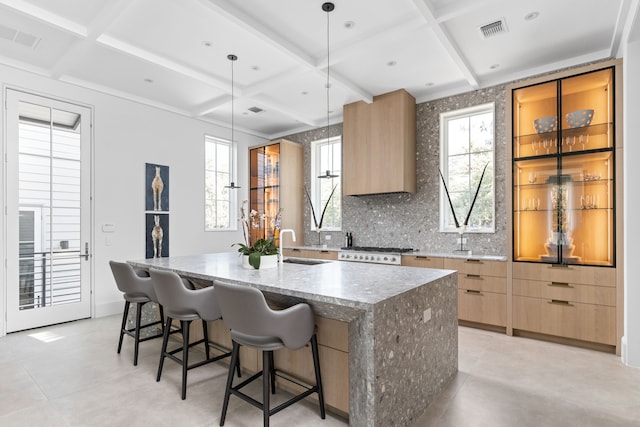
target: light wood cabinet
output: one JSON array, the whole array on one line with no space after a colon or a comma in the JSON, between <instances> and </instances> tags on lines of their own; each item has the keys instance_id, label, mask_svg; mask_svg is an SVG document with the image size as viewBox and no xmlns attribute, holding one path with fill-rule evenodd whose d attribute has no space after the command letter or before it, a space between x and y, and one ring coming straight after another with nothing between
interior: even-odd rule
<instances>
[{"instance_id":1,"label":"light wood cabinet","mask_svg":"<svg viewBox=\"0 0 640 427\"><path fill-rule=\"evenodd\" d=\"M623 330L623 214L622 168L623 144L621 127L622 95L622 64L618 59L516 83L507 88L507 136L510 142L507 146L508 168L513 172L505 178L508 200L507 235L514 238L507 244L511 256L509 284L511 320L508 332L620 353Z\"/></svg>"},{"instance_id":2,"label":"light wood cabinet","mask_svg":"<svg viewBox=\"0 0 640 427\"><path fill-rule=\"evenodd\" d=\"M311 249L291 248L286 248L282 250L285 257L293 257L314 259L337 260L338 258L338 252L334 250L325 250L321 249L315 250Z\"/></svg>"},{"instance_id":3,"label":"light wood cabinet","mask_svg":"<svg viewBox=\"0 0 640 427\"><path fill-rule=\"evenodd\" d=\"M326 404L343 415L347 416L349 409L349 386L348 381L349 375L348 354L348 323L326 318L316 317L318 346L323 388ZM308 384L315 384L315 376L310 344L300 349L296 350L281 349L274 353L274 358L277 369L291 376ZM277 380L277 385L297 393L303 389L288 381ZM317 400L317 396L313 395L313 399Z\"/></svg>"},{"instance_id":4,"label":"light wood cabinet","mask_svg":"<svg viewBox=\"0 0 640 427\"><path fill-rule=\"evenodd\" d=\"M513 329L612 346L616 346L617 339L616 334L616 269L584 266L545 266L518 263L513 266Z\"/></svg>"},{"instance_id":5,"label":"light wood cabinet","mask_svg":"<svg viewBox=\"0 0 640 427\"><path fill-rule=\"evenodd\" d=\"M374 97L373 104L367 104L361 101L345 105L343 111L344 120L343 129L343 195L359 195L401 192L416 192L416 112L415 99L403 89L396 91Z\"/></svg>"},{"instance_id":6,"label":"light wood cabinet","mask_svg":"<svg viewBox=\"0 0 640 427\"><path fill-rule=\"evenodd\" d=\"M249 151L250 168L249 210L254 209L259 215L266 214L266 219L260 222L260 227L250 229L252 241L261 238L274 239L279 246L279 230L276 226L276 217L281 211L281 220L280 229L293 229L298 236L302 236L303 224L303 145L283 139L279 139L266 145L251 147Z\"/></svg>"},{"instance_id":7,"label":"light wood cabinet","mask_svg":"<svg viewBox=\"0 0 640 427\"><path fill-rule=\"evenodd\" d=\"M506 275L506 262L474 259L444 258L444 269L458 270L458 320L506 328L507 320Z\"/></svg>"},{"instance_id":8,"label":"light wood cabinet","mask_svg":"<svg viewBox=\"0 0 640 427\"><path fill-rule=\"evenodd\" d=\"M444 259L439 257L434 257L419 255L403 255L401 259L401 265L404 266L443 269L444 267Z\"/></svg>"}]
</instances>

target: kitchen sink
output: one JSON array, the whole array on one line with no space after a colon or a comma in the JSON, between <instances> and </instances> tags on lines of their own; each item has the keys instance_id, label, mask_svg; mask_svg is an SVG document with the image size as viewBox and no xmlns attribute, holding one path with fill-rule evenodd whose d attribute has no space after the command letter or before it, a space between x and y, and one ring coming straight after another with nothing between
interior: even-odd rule
<instances>
[{"instance_id":1,"label":"kitchen sink","mask_svg":"<svg viewBox=\"0 0 640 427\"><path fill-rule=\"evenodd\" d=\"M299 258L285 258L282 263L288 263L306 265L314 265L321 264L329 262L330 261L317 260L313 259Z\"/></svg>"}]
</instances>

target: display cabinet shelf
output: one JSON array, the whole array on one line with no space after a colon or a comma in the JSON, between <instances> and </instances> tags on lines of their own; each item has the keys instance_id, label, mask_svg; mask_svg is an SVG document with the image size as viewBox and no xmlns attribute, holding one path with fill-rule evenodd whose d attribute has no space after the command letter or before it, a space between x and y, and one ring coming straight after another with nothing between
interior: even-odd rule
<instances>
[{"instance_id":1,"label":"display cabinet shelf","mask_svg":"<svg viewBox=\"0 0 640 427\"><path fill-rule=\"evenodd\" d=\"M613 69L609 68L516 89L512 92L513 122L513 231L514 235L513 260L518 261L569 264L615 265L615 216L614 212L615 172Z\"/></svg>"}]
</instances>

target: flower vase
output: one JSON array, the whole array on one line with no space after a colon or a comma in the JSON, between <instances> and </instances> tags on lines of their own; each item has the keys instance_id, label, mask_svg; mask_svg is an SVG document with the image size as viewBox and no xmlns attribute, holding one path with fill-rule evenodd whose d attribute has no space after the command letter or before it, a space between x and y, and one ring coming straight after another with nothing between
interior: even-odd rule
<instances>
[{"instance_id":1,"label":"flower vase","mask_svg":"<svg viewBox=\"0 0 640 427\"><path fill-rule=\"evenodd\" d=\"M278 263L278 255L261 255L260 260L260 265L259 269L266 269L273 268L277 267ZM241 260L241 267L248 269L254 269L254 267L249 264L249 255L242 255Z\"/></svg>"},{"instance_id":2,"label":"flower vase","mask_svg":"<svg viewBox=\"0 0 640 427\"><path fill-rule=\"evenodd\" d=\"M453 252L457 254L466 255L471 255L472 251L466 247L466 241L464 237L464 233L466 230L466 225L463 225L458 228L458 237L459 245Z\"/></svg>"}]
</instances>

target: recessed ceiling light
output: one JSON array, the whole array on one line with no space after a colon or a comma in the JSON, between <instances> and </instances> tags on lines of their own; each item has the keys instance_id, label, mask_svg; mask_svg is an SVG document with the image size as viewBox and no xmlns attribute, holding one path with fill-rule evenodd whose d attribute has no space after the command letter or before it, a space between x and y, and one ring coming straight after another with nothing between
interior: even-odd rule
<instances>
[{"instance_id":1,"label":"recessed ceiling light","mask_svg":"<svg viewBox=\"0 0 640 427\"><path fill-rule=\"evenodd\" d=\"M539 16L539 12L535 11L534 11L525 15L524 19L527 21L530 21L535 19Z\"/></svg>"},{"instance_id":2,"label":"recessed ceiling light","mask_svg":"<svg viewBox=\"0 0 640 427\"><path fill-rule=\"evenodd\" d=\"M213 44L209 41L203 41L202 44L206 47L211 47L212 45Z\"/></svg>"},{"instance_id":3,"label":"recessed ceiling light","mask_svg":"<svg viewBox=\"0 0 640 427\"><path fill-rule=\"evenodd\" d=\"M144 78L144 82L148 83L152 83L154 82L153 79L149 78Z\"/></svg>"},{"instance_id":4,"label":"recessed ceiling light","mask_svg":"<svg viewBox=\"0 0 640 427\"><path fill-rule=\"evenodd\" d=\"M493 70L494 70L500 67L500 64L494 64L489 67L489 68Z\"/></svg>"},{"instance_id":5,"label":"recessed ceiling light","mask_svg":"<svg viewBox=\"0 0 640 427\"><path fill-rule=\"evenodd\" d=\"M347 21L344 23L344 27L347 29L353 29L355 27L356 23L353 21Z\"/></svg>"},{"instance_id":6,"label":"recessed ceiling light","mask_svg":"<svg viewBox=\"0 0 640 427\"><path fill-rule=\"evenodd\" d=\"M390 61L388 61L386 65L392 67L396 65L397 63L396 61L392 60Z\"/></svg>"},{"instance_id":7,"label":"recessed ceiling light","mask_svg":"<svg viewBox=\"0 0 640 427\"><path fill-rule=\"evenodd\" d=\"M256 65L255 65L250 68L254 71L259 71L260 69L260 67Z\"/></svg>"},{"instance_id":8,"label":"recessed ceiling light","mask_svg":"<svg viewBox=\"0 0 640 427\"><path fill-rule=\"evenodd\" d=\"M303 95L307 95L308 93L308 91L302 91L301 94Z\"/></svg>"},{"instance_id":9,"label":"recessed ceiling light","mask_svg":"<svg viewBox=\"0 0 640 427\"><path fill-rule=\"evenodd\" d=\"M433 82L429 82L425 84L426 87L430 87L434 86L434 83Z\"/></svg>"}]
</instances>

